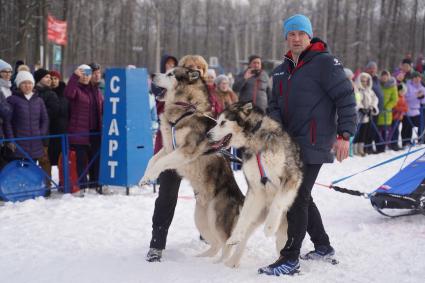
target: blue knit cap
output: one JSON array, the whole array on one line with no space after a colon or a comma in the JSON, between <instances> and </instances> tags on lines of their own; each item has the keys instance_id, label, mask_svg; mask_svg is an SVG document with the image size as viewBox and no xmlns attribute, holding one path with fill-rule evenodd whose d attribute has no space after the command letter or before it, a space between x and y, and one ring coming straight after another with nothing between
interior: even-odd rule
<instances>
[{"instance_id":1,"label":"blue knit cap","mask_svg":"<svg viewBox=\"0 0 425 283\"><path fill-rule=\"evenodd\" d=\"M283 31L285 39L287 38L287 34L291 31L302 31L306 33L311 39L313 36L312 26L310 21L309 18L301 14L297 14L293 16L284 21L283 26Z\"/></svg>"}]
</instances>

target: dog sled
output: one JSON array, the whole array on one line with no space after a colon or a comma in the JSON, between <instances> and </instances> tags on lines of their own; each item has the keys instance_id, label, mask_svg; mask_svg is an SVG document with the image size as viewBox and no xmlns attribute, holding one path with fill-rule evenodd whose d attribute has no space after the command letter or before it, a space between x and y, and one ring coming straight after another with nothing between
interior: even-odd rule
<instances>
[{"instance_id":1,"label":"dog sled","mask_svg":"<svg viewBox=\"0 0 425 283\"><path fill-rule=\"evenodd\" d=\"M419 157L388 180L368 196L373 207L382 215L393 217L419 214L421 213L425 215L425 153ZM391 215L385 212L384 209L406 209L410 210L409 212L396 215Z\"/></svg>"},{"instance_id":2,"label":"dog sled","mask_svg":"<svg viewBox=\"0 0 425 283\"><path fill-rule=\"evenodd\" d=\"M357 196L361 196L370 200L373 207L382 215L393 218L397 217L421 214L425 215L425 152L420 156L393 176L371 193L366 193L337 186L335 184L359 174L372 169L407 156L416 152L424 150L425 148L420 148L400 155L372 166L366 169L337 180L333 181L331 185L324 185L316 182L316 185L327 187L339 192ZM393 211L397 209L402 212L398 214L388 213L388 211Z\"/></svg>"}]
</instances>

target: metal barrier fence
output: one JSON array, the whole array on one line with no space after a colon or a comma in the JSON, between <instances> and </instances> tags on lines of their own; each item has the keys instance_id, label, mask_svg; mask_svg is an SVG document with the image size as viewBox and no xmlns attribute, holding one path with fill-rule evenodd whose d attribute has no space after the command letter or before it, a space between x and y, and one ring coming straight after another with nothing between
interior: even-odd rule
<instances>
[{"instance_id":1,"label":"metal barrier fence","mask_svg":"<svg viewBox=\"0 0 425 283\"><path fill-rule=\"evenodd\" d=\"M403 123L409 123L412 129L412 137L403 139L403 136L400 140L397 135L396 139L392 139L393 135L398 129L400 125L400 120L394 121L392 126L387 126L386 115L384 115L384 124L386 125L381 128L388 134L384 138L378 126L374 121L373 117L370 117L370 121L372 129L371 135L373 135L379 139L374 138L372 139L376 142L364 145L365 148L374 146L385 145L398 144L398 142L411 142L413 145L419 143L425 143L425 106L423 106L418 110L420 110L419 125L415 125L410 116L404 115ZM359 125L356 132L354 137L358 136L359 132L360 124ZM389 113L392 111L385 111L383 113ZM416 138L413 138L413 134L415 134Z\"/></svg>"},{"instance_id":2,"label":"metal barrier fence","mask_svg":"<svg viewBox=\"0 0 425 283\"><path fill-rule=\"evenodd\" d=\"M38 167L46 180L52 184L52 187L49 189L56 189L64 192L65 193L71 193L71 184L69 162L68 164L70 150L69 137L82 136L100 136L100 132L92 133L61 134L41 136L37 136L21 138L0 139L0 143L5 147L5 143L14 143L16 146L16 150L20 152L24 157L23 159L27 160ZM21 141L54 139L55 138L61 138L62 167L63 185L54 181L52 177L48 175L24 149L20 146L18 142ZM82 173L78 177L76 184L81 187L91 185L98 182L95 181L81 182L84 177L88 172L93 165L96 159L100 157L100 144L99 148L93 156L91 160L88 160L87 164ZM22 158L14 158L14 160L20 159ZM58 165L58 171L59 169L59 163ZM61 173L59 171L59 176Z\"/></svg>"}]
</instances>

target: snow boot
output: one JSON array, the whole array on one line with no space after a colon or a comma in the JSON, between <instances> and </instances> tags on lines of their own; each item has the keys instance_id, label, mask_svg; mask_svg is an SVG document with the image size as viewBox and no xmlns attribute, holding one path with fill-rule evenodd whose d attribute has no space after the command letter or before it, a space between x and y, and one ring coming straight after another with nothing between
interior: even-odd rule
<instances>
[{"instance_id":1,"label":"snow boot","mask_svg":"<svg viewBox=\"0 0 425 283\"><path fill-rule=\"evenodd\" d=\"M146 256L146 261L151 262L160 262L162 257L162 249L150 248Z\"/></svg>"},{"instance_id":2,"label":"snow boot","mask_svg":"<svg viewBox=\"0 0 425 283\"><path fill-rule=\"evenodd\" d=\"M283 275L291 275L295 274L299 272L300 265L298 259L294 260L289 260L285 259L282 257L272 264L258 269L258 274L262 274L278 276Z\"/></svg>"},{"instance_id":3,"label":"snow boot","mask_svg":"<svg viewBox=\"0 0 425 283\"><path fill-rule=\"evenodd\" d=\"M335 251L332 246L328 245L330 246L319 246L314 249L316 250L311 251L304 255L301 255L300 258L304 260L320 260L324 261L329 262L332 264L338 264L338 260L334 259Z\"/></svg>"},{"instance_id":4,"label":"snow boot","mask_svg":"<svg viewBox=\"0 0 425 283\"><path fill-rule=\"evenodd\" d=\"M355 156L359 155L358 148L358 143L353 143L355 144L352 144L353 155L357 155Z\"/></svg>"},{"instance_id":5,"label":"snow boot","mask_svg":"<svg viewBox=\"0 0 425 283\"><path fill-rule=\"evenodd\" d=\"M361 156L365 156L366 154L364 148L364 143L358 143L358 154Z\"/></svg>"}]
</instances>

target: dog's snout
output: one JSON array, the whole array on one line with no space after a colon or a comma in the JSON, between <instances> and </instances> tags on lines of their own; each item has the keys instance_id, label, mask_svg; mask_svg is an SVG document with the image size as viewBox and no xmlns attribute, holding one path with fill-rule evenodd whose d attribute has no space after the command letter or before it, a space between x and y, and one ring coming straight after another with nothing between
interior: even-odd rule
<instances>
[{"instance_id":1,"label":"dog's snout","mask_svg":"<svg viewBox=\"0 0 425 283\"><path fill-rule=\"evenodd\" d=\"M211 130L207 132L206 137L210 140L211 140L213 136L211 132Z\"/></svg>"}]
</instances>

